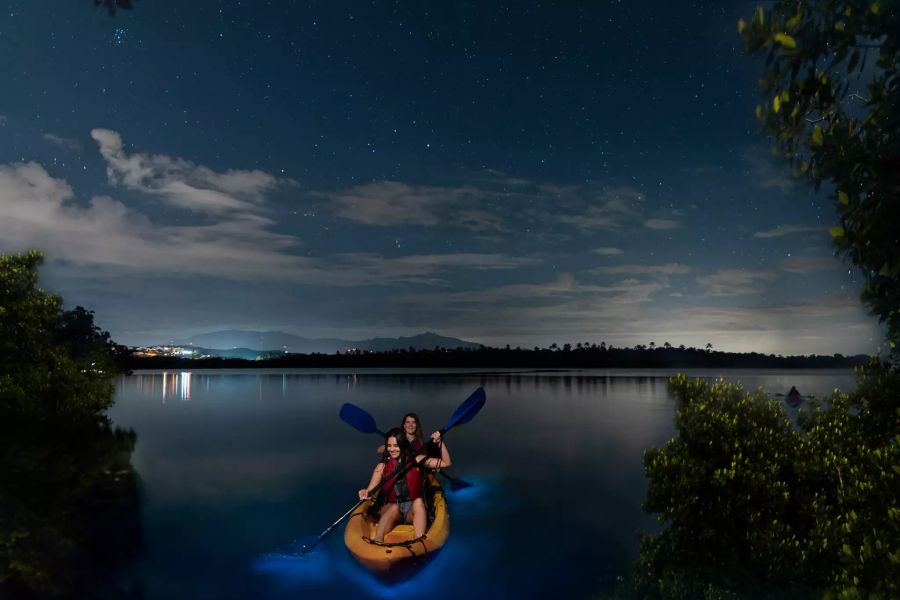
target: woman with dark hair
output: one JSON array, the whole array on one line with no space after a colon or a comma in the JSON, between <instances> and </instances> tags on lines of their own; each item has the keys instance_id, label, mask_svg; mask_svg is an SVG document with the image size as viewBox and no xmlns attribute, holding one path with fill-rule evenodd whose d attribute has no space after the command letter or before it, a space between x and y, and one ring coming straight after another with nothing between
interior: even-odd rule
<instances>
[{"instance_id":1,"label":"woman with dark hair","mask_svg":"<svg viewBox=\"0 0 900 600\"><path fill-rule=\"evenodd\" d=\"M413 450L418 453L423 452L430 458L440 458L442 454L442 449L443 443L440 431L433 432L430 437L430 444L426 444L423 437L420 419L416 413L407 413L403 418L400 429L404 435L406 442L410 444ZM385 451L385 445L380 445L377 449L378 454L383 454ZM445 464L442 467L450 466Z\"/></svg>"},{"instance_id":2,"label":"woman with dark hair","mask_svg":"<svg viewBox=\"0 0 900 600\"><path fill-rule=\"evenodd\" d=\"M380 512L380 517L374 538L375 542L383 542L385 533L391 529L397 522L412 523L415 537L420 538L425 534L427 517L423 496L425 486L423 468L435 469L450 466L451 460L446 445L440 447L441 457L428 458L421 452L415 449L414 444L408 441L405 431L395 427L386 433L383 460L376 465L369 483L367 487L359 490L358 495L361 501L367 499L369 491L384 480L385 484L382 488L386 501ZM419 464L410 466L408 461L414 461Z\"/></svg>"}]
</instances>

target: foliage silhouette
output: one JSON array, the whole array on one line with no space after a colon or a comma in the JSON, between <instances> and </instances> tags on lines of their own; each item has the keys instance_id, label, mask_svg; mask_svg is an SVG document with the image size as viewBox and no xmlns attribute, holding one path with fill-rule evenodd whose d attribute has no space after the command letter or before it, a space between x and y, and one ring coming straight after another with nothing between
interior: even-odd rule
<instances>
[{"instance_id":1,"label":"foliage silhouette","mask_svg":"<svg viewBox=\"0 0 900 600\"><path fill-rule=\"evenodd\" d=\"M806 2L779 0L768 9L758 7L752 18L739 21L739 31L745 53L765 56L765 66L760 82L764 101L757 107L757 115L779 154L818 187L825 182L838 210L839 224L830 230L839 251L861 269L864 279L862 299L887 327L891 352L900 353L900 240L896 225L900 220L900 30L900 4L895 0L813 0Z\"/></svg>"},{"instance_id":2,"label":"foliage silhouette","mask_svg":"<svg viewBox=\"0 0 900 600\"><path fill-rule=\"evenodd\" d=\"M109 340L109 335L94 325L92 312L79 307L71 311L63 311L61 298L37 287L38 269L42 261L41 253L33 252L8 256L0 255L0 365L0 414L30 415L37 419L60 418L92 418L111 404L113 388L112 379L117 372L115 353L116 346Z\"/></svg>"}]
</instances>

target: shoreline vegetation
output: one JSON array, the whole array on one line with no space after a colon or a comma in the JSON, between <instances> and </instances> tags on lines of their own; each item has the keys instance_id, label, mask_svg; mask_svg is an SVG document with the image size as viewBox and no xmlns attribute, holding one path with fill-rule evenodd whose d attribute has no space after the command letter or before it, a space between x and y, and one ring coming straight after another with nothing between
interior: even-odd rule
<instances>
[{"instance_id":1,"label":"shoreline vegetation","mask_svg":"<svg viewBox=\"0 0 900 600\"><path fill-rule=\"evenodd\" d=\"M734 353L691 348L659 347L618 348L604 346L579 346L572 348L567 344L562 347L550 349L490 348L467 349L397 350L382 352L367 352L295 354L262 353L254 360L230 357L183 358L171 356L146 357L130 355L122 359L123 366L129 370L177 369L263 368L267 369L280 368L553 368L576 369L605 368L659 368L663 369L706 368L849 369L866 364L870 357L864 355L844 356L840 354L829 355L786 356L756 353Z\"/></svg>"},{"instance_id":2,"label":"shoreline vegetation","mask_svg":"<svg viewBox=\"0 0 900 600\"><path fill-rule=\"evenodd\" d=\"M0 598L115 598L128 599L144 597L136 562L143 544L139 477L131 461L137 438L134 431L117 428L105 412L114 402L114 379L121 371L122 348L94 323L94 313L80 306L66 310L61 297L46 292L37 286L41 254L35 251L10 256L0 255Z\"/></svg>"}]
</instances>

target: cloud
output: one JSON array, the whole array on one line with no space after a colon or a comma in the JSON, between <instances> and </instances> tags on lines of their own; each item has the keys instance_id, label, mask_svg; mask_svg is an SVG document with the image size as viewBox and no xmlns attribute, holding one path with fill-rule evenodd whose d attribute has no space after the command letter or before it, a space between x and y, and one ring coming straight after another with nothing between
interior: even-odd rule
<instances>
[{"instance_id":1,"label":"cloud","mask_svg":"<svg viewBox=\"0 0 900 600\"><path fill-rule=\"evenodd\" d=\"M322 286L383 285L412 282L433 285L446 285L436 274L449 269L500 270L538 264L538 259L510 257L502 254L446 254L416 255L390 258L369 254L344 254L321 257L307 257L292 253L299 244L298 238L270 231L273 221L257 214L232 212L208 223L196 225L167 225L158 223L111 197L94 197L85 206L76 202L72 188L65 181L52 177L39 163L0 165L0 247L5 251L19 251L33 247L41 248L49 259L89 268L89 274L111 278L127 276L133 272L145 276L199 276L245 281L265 281L299 283Z\"/></svg>"},{"instance_id":2,"label":"cloud","mask_svg":"<svg viewBox=\"0 0 900 600\"><path fill-rule=\"evenodd\" d=\"M661 265L625 265L593 268L589 272L593 274L620 274L639 275L654 274L665 275L686 274L691 272L691 267L677 263L669 263Z\"/></svg>"},{"instance_id":3,"label":"cloud","mask_svg":"<svg viewBox=\"0 0 900 600\"><path fill-rule=\"evenodd\" d=\"M678 228L680 226L680 222L675 220L653 218L644 222L645 227L658 230L666 230Z\"/></svg>"},{"instance_id":4,"label":"cloud","mask_svg":"<svg viewBox=\"0 0 900 600\"><path fill-rule=\"evenodd\" d=\"M84 206L75 202L72 188L63 180L51 177L41 165L35 163L0 165L0 237L6 250L20 250L31 247L41 248L52 259L63 260L78 265L90 265L154 273L184 274L191 273L223 277L256 279L282 276L305 264L305 259L284 254L283 250L297 244L297 239L266 230L269 221L248 215L204 225L182 226L160 225L109 197L94 197Z\"/></svg>"},{"instance_id":5,"label":"cloud","mask_svg":"<svg viewBox=\"0 0 900 600\"><path fill-rule=\"evenodd\" d=\"M216 172L209 168L186 160L167 156L138 153L128 154L124 149L121 134L107 129L93 129L91 133L92 138L98 143L102 157L106 160L108 177L111 183L157 196L172 206L208 215L219 215L228 213L259 212L267 194L279 185L292 184L291 180L278 178L260 170L231 170L224 172Z\"/></svg>"},{"instance_id":6,"label":"cloud","mask_svg":"<svg viewBox=\"0 0 900 600\"><path fill-rule=\"evenodd\" d=\"M328 197L333 204L336 216L365 225L385 227L409 225L429 227L434 226L456 227L478 233L509 233L510 229L502 217L481 207L481 200L498 192L487 187L479 188L468 185L456 187L421 186L396 181L377 181L347 189L333 194L317 193L321 197Z\"/></svg>"},{"instance_id":7,"label":"cloud","mask_svg":"<svg viewBox=\"0 0 900 600\"><path fill-rule=\"evenodd\" d=\"M774 279L774 274L768 271L758 270L724 269L714 274L698 278L698 282L705 287L712 296L736 296L761 293L766 291L768 283Z\"/></svg>"},{"instance_id":8,"label":"cloud","mask_svg":"<svg viewBox=\"0 0 900 600\"><path fill-rule=\"evenodd\" d=\"M591 252L596 254L612 256L613 255L621 255L624 253L621 249L612 247L603 247L591 250Z\"/></svg>"},{"instance_id":9,"label":"cloud","mask_svg":"<svg viewBox=\"0 0 900 600\"><path fill-rule=\"evenodd\" d=\"M780 163L776 163L771 157L754 147L746 150L743 154L744 159L749 163L749 175L753 185L763 189L776 189L788 194L795 189L795 180L790 174Z\"/></svg>"},{"instance_id":10,"label":"cloud","mask_svg":"<svg viewBox=\"0 0 900 600\"><path fill-rule=\"evenodd\" d=\"M379 226L414 225L432 226L442 223L439 214L440 204L458 199L459 195L450 189L412 186L401 182L389 181L380 181L354 187L333 196L332 200L337 208L337 216L360 223Z\"/></svg>"},{"instance_id":11,"label":"cloud","mask_svg":"<svg viewBox=\"0 0 900 600\"><path fill-rule=\"evenodd\" d=\"M6 126L8 120L7 116L4 115L0 115L0 127L5 126Z\"/></svg>"},{"instance_id":12,"label":"cloud","mask_svg":"<svg viewBox=\"0 0 900 600\"><path fill-rule=\"evenodd\" d=\"M808 273L841 269L846 268L846 265L839 259L835 257L816 257L809 256L805 257L791 257L784 260L781 265L781 269L786 272L793 273Z\"/></svg>"},{"instance_id":13,"label":"cloud","mask_svg":"<svg viewBox=\"0 0 900 600\"><path fill-rule=\"evenodd\" d=\"M587 198L581 201L581 211L558 215L556 221L566 224L571 225L585 232L600 230L609 231L620 229L627 223L633 222L640 218L643 211L644 196L634 188L624 187L605 189L593 197ZM575 194L582 195L585 191L570 187L541 186L542 192L554 194L561 199L571 198Z\"/></svg>"},{"instance_id":14,"label":"cloud","mask_svg":"<svg viewBox=\"0 0 900 600\"><path fill-rule=\"evenodd\" d=\"M411 255L389 258L374 254L347 254L335 255L314 261L319 272L308 283L338 286L383 285L402 283L415 283L429 285L446 286L449 282L437 276L443 271L462 268L482 271L515 269L525 266L532 266L541 263L539 259L516 257L500 254L464 254L445 254Z\"/></svg>"},{"instance_id":15,"label":"cloud","mask_svg":"<svg viewBox=\"0 0 900 600\"><path fill-rule=\"evenodd\" d=\"M602 338L611 330L627 333L635 321L642 318L643 307L650 301L653 295L666 287L663 282L628 279L605 286L580 284L570 273L561 273L554 280L525 284L513 284L467 291L395 295L391 302L396 313L402 315L404 325L410 328L437 327L463 336L495 343L531 344L539 340L546 346L549 340L560 342Z\"/></svg>"},{"instance_id":16,"label":"cloud","mask_svg":"<svg viewBox=\"0 0 900 600\"><path fill-rule=\"evenodd\" d=\"M62 137L49 133L42 134L43 139L51 144L69 151L80 152L82 149L80 142L76 139Z\"/></svg>"},{"instance_id":17,"label":"cloud","mask_svg":"<svg viewBox=\"0 0 900 600\"><path fill-rule=\"evenodd\" d=\"M799 233L814 232L824 233L825 229L823 227L815 226L791 225L782 224L770 230L755 232L753 235L754 238L773 238L791 235Z\"/></svg>"}]
</instances>

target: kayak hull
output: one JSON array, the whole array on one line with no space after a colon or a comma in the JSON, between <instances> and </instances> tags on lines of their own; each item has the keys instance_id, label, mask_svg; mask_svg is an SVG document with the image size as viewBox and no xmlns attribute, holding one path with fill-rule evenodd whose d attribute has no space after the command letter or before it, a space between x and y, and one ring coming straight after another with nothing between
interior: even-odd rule
<instances>
[{"instance_id":1,"label":"kayak hull","mask_svg":"<svg viewBox=\"0 0 900 600\"><path fill-rule=\"evenodd\" d=\"M434 475L429 473L427 477L426 493L431 494L434 517L422 538L415 540L412 525L402 524L396 526L386 534L384 544L377 544L369 541L375 534L378 519L369 515L369 509L373 506L374 500L369 500L356 509L349 518L345 528L344 543L357 562L379 577L387 579L402 578L417 570L431 559L445 544L449 535L449 516L443 491Z\"/></svg>"}]
</instances>

